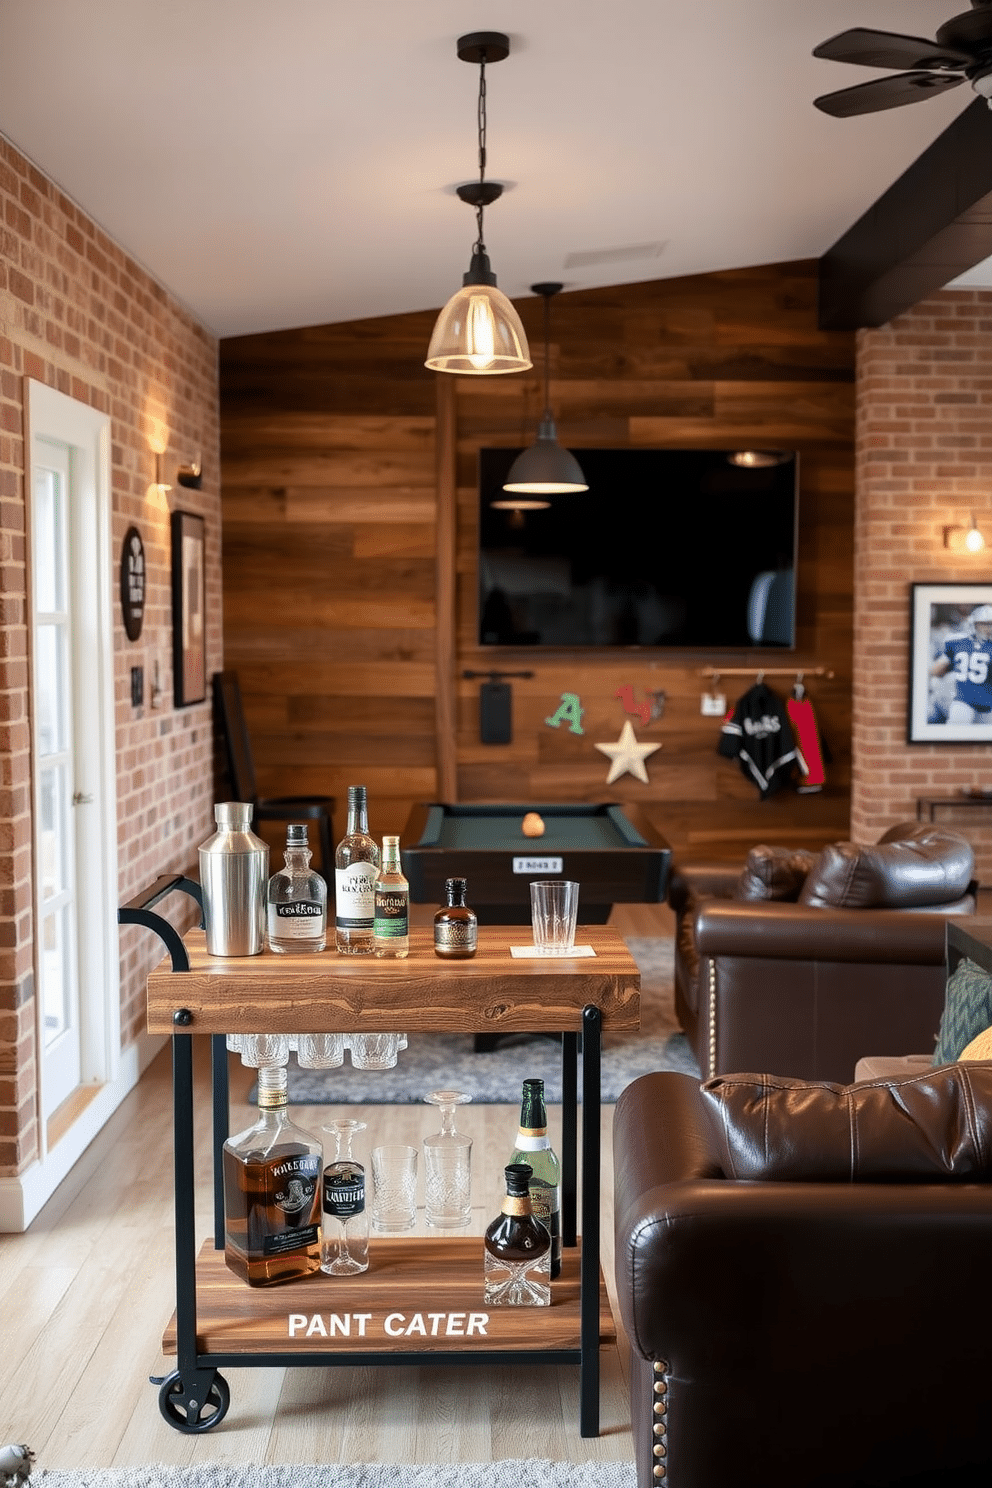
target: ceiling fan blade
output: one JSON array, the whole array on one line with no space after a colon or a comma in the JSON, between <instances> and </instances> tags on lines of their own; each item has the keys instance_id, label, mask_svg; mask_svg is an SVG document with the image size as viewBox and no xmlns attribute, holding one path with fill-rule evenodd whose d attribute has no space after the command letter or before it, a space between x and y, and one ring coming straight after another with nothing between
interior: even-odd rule
<instances>
[{"instance_id":1,"label":"ceiling fan blade","mask_svg":"<svg viewBox=\"0 0 992 1488\"><path fill-rule=\"evenodd\" d=\"M957 86L965 80L962 76L948 73L906 72L887 78L869 82L815 98L814 105L823 112L838 117L851 117L922 101L936 94Z\"/></svg>"},{"instance_id":2,"label":"ceiling fan blade","mask_svg":"<svg viewBox=\"0 0 992 1488\"><path fill-rule=\"evenodd\" d=\"M866 66L905 69L936 69L966 66L973 60L969 53L925 39L866 28L852 28L825 41L813 50L814 57Z\"/></svg>"}]
</instances>

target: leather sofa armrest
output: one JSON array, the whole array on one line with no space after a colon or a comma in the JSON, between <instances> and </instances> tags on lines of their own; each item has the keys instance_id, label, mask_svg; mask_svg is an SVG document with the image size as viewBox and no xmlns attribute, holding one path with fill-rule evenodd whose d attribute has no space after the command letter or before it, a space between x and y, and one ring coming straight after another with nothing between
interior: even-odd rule
<instances>
[{"instance_id":1,"label":"leather sofa armrest","mask_svg":"<svg viewBox=\"0 0 992 1488\"><path fill-rule=\"evenodd\" d=\"M814 908L790 903L754 903L708 900L700 904L695 917L695 942L699 957L753 957L809 961L815 960L866 963L944 964L945 957L945 917L932 911L903 911L860 909Z\"/></svg>"},{"instance_id":2,"label":"leather sofa armrest","mask_svg":"<svg viewBox=\"0 0 992 1488\"><path fill-rule=\"evenodd\" d=\"M681 864L674 865L670 878L668 896L669 906L677 912L684 911L692 900L714 897L727 899L731 898L739 880L742 864L712 861Z\"/></svg>"},{"instance_id":3,"label":"leather sofa armrest","mask_svg":"<svg viewBox=\"0 0 992 1488\"><path fill-rule=\"evenodd\" d=\"M615 1172L614 1214L618 1232L627 1211L638 1203L643 1193L677 1181L716 1178L722 1173L711 1123L699 1094L699 1079L687 1074L666 1072L643 1076L622 1091L616 1104L614 1128ZM664 1132L664 1141L658 1140L658 1131Z\"/></svg>"},{"instance_id":4,"label":"leather sofa armrest","mask_svg":"<svg viewBox=\"0 0 992 1488\"><path fill-rule=\"evenodd\" d=\"M905 1329L906 1297L925 1298L924 1314L959 1338L972 1333L975 1304L992 1327L992 1302L976 1299L974 1281L957 1258L966 1250L978 1266L992 1221L992 1193L988 1184L961 1182L745 1182L723 1178L712 1166L708 1124L697 1081L667 1072L643 1076L624 1091L616 1106L614 1126L616 1189L616 1280L623 1322L634 1349L642 1358L670 1360L677 1377L683 1364L688 1378L725 1373L730 1384L739 1369L757 1369L760 1354L773 1353L760 1363L784 1370L789 1349L798 1346L789 1326L790 1308L802 1317L806 1335L843 1356L863 1334L865 1317L871 1317L873 1338ZM788 1257L788 1287L780 1291L782 1257ZM772 1295L786 1311L770 1312Z\"/></svg>"},{"instance_id":5,"label":"leather sofa armrest","mask_svg":"<svg viewBox=\"0 0 992 1488\"><path fill-rule=\"evenodd\" d=\"M907 1298L927 1297L922 1320L946 1314L944 1324L956 1335L992 1325L992 1307L981 1299L982 1323L974 1312L974 1281L961 1276L970 1262L981 1267L981 1246L974 1247L974 1232L988 1236L992 1204L986 1184L821 1183L749 1182L715 1179L674 1183L647 1192L628 1211L616 1237L617 1292L624 1326L633 1347L643 1358L673 1360L690 1376L704 1367L713 1373L762 1368L761 1345L750 1345L771 1327L764 1307L782 1280L767 1256L788 1257L788 1293L811 1338L858 1339L869 1316L874 1337L896 1337L904 1326Z\"/></svg>"}]
</instances>

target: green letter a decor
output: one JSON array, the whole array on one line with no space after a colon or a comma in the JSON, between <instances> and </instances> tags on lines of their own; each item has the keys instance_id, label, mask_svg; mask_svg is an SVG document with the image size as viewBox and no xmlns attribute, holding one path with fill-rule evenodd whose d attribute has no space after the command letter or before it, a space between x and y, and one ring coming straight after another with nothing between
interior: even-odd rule
<instances>
[{"instance_id":1,"label":"green letter a decor","mask_svg":"<svg viewBox=\"0 0 992 1488\"><path fill-rule=\"evenodd\" d=\"M579 696L570 692L562 692L559 706L553 715L545 719L545 724L556 729L566 722L572 734L582 735L584 731L581 725L581 721L584 711L581 706Z\"/></svg>"}]
</instances>

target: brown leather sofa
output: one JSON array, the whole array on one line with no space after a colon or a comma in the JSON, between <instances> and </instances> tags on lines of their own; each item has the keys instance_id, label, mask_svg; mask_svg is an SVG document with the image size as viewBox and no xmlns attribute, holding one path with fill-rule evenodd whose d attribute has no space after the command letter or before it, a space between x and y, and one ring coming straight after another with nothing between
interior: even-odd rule
<instances>
[{"instance_id":1,"label":"brown leather sofa","mask_svg":"<svg viewBox=\"0 0 992 1488\"><path fill-rule=\"evenodd\" d=\"M616 1269L620 1313L631 1347L630 1390L638 1488L808 1488L856 1484L992 1482L992 1289L987 1285L992 1223L992 1064L944 1066L913 1082L798 1090L768 1077L728 1078L702 1086L690 1076L663 1071L638 1078L623 1092L614 1111Z\"/></svg>"},{"instance_id":2,"label":"brown leather sofa","mask_svg":"<svg viewBox=\"0 0 992 1488\"><path fill-rule=\"evenodd\" d=\"M974 912L973 853L963 836L928 824L908 823L891 828L874 847L841 842L816 854L764 847L753 849L745 866L713 863L675 865L668 900L676 915L675 1002L677 1016L695 1051L704 1077L740 1069L844 1082L852 1080L858 1058L884 1050L894 1055L932 1051L945 999L945 916Z\"/></svg>"}]
</instances>

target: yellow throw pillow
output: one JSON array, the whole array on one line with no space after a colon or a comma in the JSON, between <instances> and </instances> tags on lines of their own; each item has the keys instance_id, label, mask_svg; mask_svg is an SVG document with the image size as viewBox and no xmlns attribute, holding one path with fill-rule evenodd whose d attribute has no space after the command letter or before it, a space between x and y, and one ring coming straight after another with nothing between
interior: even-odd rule
<instances>
[{"instance_id":1,"label":"yellow throw pillow","mask_svg":"<svg viewBox=\"0 0 992 1488\"><path fill-rule=\"evenodd\" d=\"M958 1061L992 1061L992 1026L981 1031L961 1052L958 1057Z\"/></svg>"}]
</instances>

